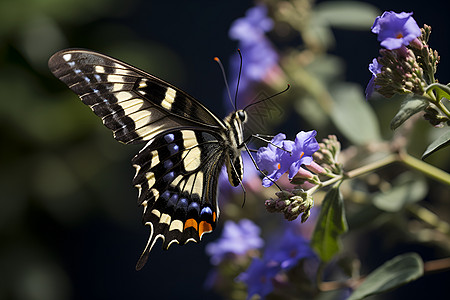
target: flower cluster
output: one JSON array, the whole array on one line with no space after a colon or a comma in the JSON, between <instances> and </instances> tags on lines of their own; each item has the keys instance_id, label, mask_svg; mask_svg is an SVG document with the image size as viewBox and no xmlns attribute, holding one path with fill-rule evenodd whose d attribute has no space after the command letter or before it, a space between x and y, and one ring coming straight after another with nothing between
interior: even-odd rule
<instances>
[{"instance_id":1,"label":"flower cluster","mask_svg":"<svg viewBox=\"0 0 450 300\"><path fill-rule=\"evenodd\" d=\"M391 97L395 94L405 94L412 93L422 95L426 84L422 67L420 65L420 56L416 57L415 52L410 48L421 48L422 42L418 39L421 35L421 31L415 20L412 17L412 13L404 13L386 12L381 16L377 17L372 27L372 32L378 35L378 40L385 49L380 50L381 56L373 61L369 66L372 76L366 89L366 98L370 98L374 90L386 97Z\"/></svg>"},{"instance_id":2,"label":"flower cluster","mask_svg":"<svg viewBox=\"0 0 450 300\"><path fill-rule=\"evenodd\" d=\"M418 103L417 108L410 109L413 113L423 110L425 119L429 121L433 126L442 127L444 123L449 121L449 112L441 101L443 97L441 92L430 93L429 89L432 84L438 84L434 77L439 59L439 54L428 46L428 41L432 28L426 24L421 30L412 17L412 13L403 13L386 12L381 16L377 17L372 27L372 32L378 35L378 39L384 48L380 50L380 57L376 58L368 67L372 75L366 89L366 99L370 98L375 91L388 98L397 94L421 97L423 101ZM443 86L436 88L442 92ZM426 100L426 105L421 103Z\"/></svg>"},{"instance_id":3,"label":"flower cluster","mask_svg":"<svg viewBox=\"0 0 450 300\"><path fill-rule=\"evenodd\" d=\"M283 190L283 191L276 192L278 199L272 199L266 200L265 204L267 211L272 212L282 212L287 220L292 221L296 219L302 213L301 221L302 223L306 221L309 217L311 208L314 206L314 202L310 193L307 192L302 189L295 189L291 192L287 191Z\"/></svg>"},{"instance_id":4,"label":"flower cluster","mask_svg":"<svg viewBox=\"0 0 450 300\"><path fill-rule=\"evenodd\" d=\"M331 177L335 175L339 175L343 173L342 165L338 161L338 157L340 153L341 149L341 145L339 141L335 135L330 135L326 138L322 139L322 143L319 143L319 150L313 154L314 161L322 167L324 171L320 169L316 171L316 170L311 169L315 166L310 164L309 168L313 171L320 174L325 174Z\"/></svg>"},{"instance_id":5,"label":"flower cluster","mask_svg":"<svg viewBox=\"0 0 450 300\"><path fill-rule=\"evenodd\" d=\"M281 177L284 173L289 172L288 178L291 179L295 176L300 169L302 165L309 165L312 161L312 155L320 148L315 138L316 134L317 134L315 130L311 131L307 132L302 131L298 133L294 141L286 140L286 136L280 133L273 138L267 147L262 147L258 150L256 160L260 168L267 171L267 176L263 178L263 186L268 187L270 186Z\"/></svg>"},{"instance_id":6,"label":"flower cluster","mask_svg":"<svg viewBox=\"0 0 450 300\"><path fill-rule=\"evenodd\" d=\"M257 294L262 298L272 292L276 286L287 286L288 280L282 274L297 266L302 259L315 259L316 257L309 245L307 240L298 233L294 231L292 227L285 228L284 234L272 241L269 247L266 249L262 258L254 258L247 270L238 276L237 280L245 283L247 287L248 293L247 299L250 299L253 295Z\"/></svg>"},{"instance_id":7,"label":"flower cluster","mask_svg":"<svg viewBox=\"0 0 450 300\"><path fill-rule=\"evenodd\" d=\"M283 213L285 218L290 221L295 220L300 214L302 223L309 218L311 209L314 205L312 195L322 184L321 178L331 178L343 173L342 166L337 161L340 150L340 144L336 136L331 135L327 138L323 139L321 143L314 144L314 148L319 147L312 155L311 160L308 164L303 167L299 167L294 176L290 179L292 184L299 185L291 191L283 190L275 193L278 198L266 200L265 205L268 212L279 212Z\"/></svg>"}]
</instances>

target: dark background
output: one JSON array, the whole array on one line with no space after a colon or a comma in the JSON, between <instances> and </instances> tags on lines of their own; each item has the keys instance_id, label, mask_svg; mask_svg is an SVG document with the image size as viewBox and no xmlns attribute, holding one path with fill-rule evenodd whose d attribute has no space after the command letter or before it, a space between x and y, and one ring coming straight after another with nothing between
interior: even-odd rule
<instances>
[{"instance_id":1,"label":"dark background","mask_svg":"<svg viewBox=\"0 0 450 300\"><path fill-rule=\"evenodd\" d=\"M235 54L237 43L228 38L228 29L233 20L243 16L246 10L253 5L253 1L101 1L5 1L0 6L0 86L1 190L0 223L0 299L159 299L209 299L217 297L203 287L211 268L204 250L205 242L182 247L174 246L167 252L155 247L145 268L137 273L134 267L149 234L141 224L141 209L135 206L136 190L130 183L134 173L129 161L139 148L120 145L92 114L67 88L50 74L45 64L52 53L66 47L79 47L92 49L115 56L159 76L194 95L219 115L224 115L222 76L212 58L219 55L227 68L228 57ZM376 5L380 10L413 11L420 27L424 22L434 27L430 43L442 56L438 76L442 82L449 82L449 29L447 4L442 1L405 1L364 1ZM337 43L333 53L343 57L347 63L346 80L365 85L370 76L366 68L379 49L376 37L368 31L335 31ZM220 229L204 238L210 242L220 234Z\"/></svg>"}]
</instances>

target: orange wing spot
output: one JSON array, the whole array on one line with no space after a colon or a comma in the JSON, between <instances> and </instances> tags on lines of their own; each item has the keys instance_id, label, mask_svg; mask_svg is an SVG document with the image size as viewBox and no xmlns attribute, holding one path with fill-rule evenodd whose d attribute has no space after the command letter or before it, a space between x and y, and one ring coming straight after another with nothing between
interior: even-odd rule
<instances>
[{"instance_id":1,"label":"orange wing spot","mask_svg":"<svg viewBox=\"0 0 450 300\"><path fill-rule=\"evenodd\" d=\"M213 212L213 222L216 222L216 212Z\"/></svg>"},{"instance_id":2,"label":"orange wing spot","mask_svg":"<svg viewBox=\"0 0 450 300\"><path fill-rule=\"evenodd\" d=\"M192 227L196 230L198 230L198 224L196 220L191 218L191 219L186 220L184 227L184 230L190 227Z\"/></svg>"},{"instance_id":3,"label":"orange wing spot","mask_svg":"<svg viewBox=\"0 0 450 300\"><path fill-rule=\"evenodd\" d=\"M201 221L199 225L199 237L201 238L203 234L204 233L211 232L212 230L212 225L205 221Z\"/></svg>"}]
</instances>

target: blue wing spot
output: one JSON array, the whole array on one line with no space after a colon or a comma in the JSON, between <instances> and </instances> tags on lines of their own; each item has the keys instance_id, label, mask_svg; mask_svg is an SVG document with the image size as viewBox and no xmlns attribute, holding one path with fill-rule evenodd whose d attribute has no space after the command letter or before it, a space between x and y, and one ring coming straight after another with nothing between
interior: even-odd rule
<instances>
[{"instance_id":1,"label":"blue wing spot","mask_svg":"<svg viewBox=\"0 0 450 300\"><path fill-rule=\"evenodd\" d=\"M69 64L68 65L71 67L73 67L75 64L75 62L71 61L67 63Z\"/></svg>"},{"instance_id":2,"label":"blue wing spot","mask_svg":"<svg viewBox=\"0 0 450 300\"><path fill-rule=\"evenodd\" d=\"M180 210L186 211L186 210L188 206L188 200L186 198L182 198L178 201L177 205L177 209L182 209Z\"/></svg>"},{"instance_id":3,"label":"blue wing spot","mask_svg":"<svg viewBox=\"0 0 450 300\"><path fill-rule=\"evenodd\" d=\"M84 80L88 83L90 83L90 79L86 76L85 75Z\"/></svg>"},{"instance_id":4,"label":"blue wing spot","mask_svg":"<svg viewBox=\"0 0 450 300\"><path fill-rule=\"evenodd\" d=\"M169 169L173 167L173 162L170 160L166 160L163 165L164 165L165 170L166 169Z\"/></svg>"},{"instance_id":5,"label":"blue wing spot","mask_svg":"<svg viewBox=\"0 0 450 300\"><path fill-rule=\"evenodd\" d=\"M175 174L174 176L174 172L171 172L167 173L167 174L163 176L163 180L167 182L171 182L174 178Z\"/></svg>"},{"instance_id":6,"label":"blue wing spot","mask_svg":"<svg viewBox=\"0 0 450 300\"><path fill-rule=\"evenodd\" d=\"M168 149L169 151L172 155L177 153L179 149L178 145L177 145L173 143L172 143L168 145Z\"/></svg>"},{"instance_id":7,"label":"blue wing spot","mask_svg":"<svg viewBox=\"0 0 450 300\"><path fill-rule=\"evenodd\" d=\"M198 214L199 208L199 204L195 202L193 202L189 205L188 210L189 211L195 210Z\"/></svg>"},{"instance_id":8,"label":"blue wing spot","mask_svg":"<svg viewBox=\"0 0 450 300\"><path fill-rule=\"evenodd\" d=\"M203 208L200 213L201 216L205 214L210 215L212 215L212 211L210 207L207 206Z\"/></svg>"},{"instance_id":9,"label":"blue wing spot","mask_svg":"<svg viewBox=\"0 0 450 300\"><path fill-rule=\"evenodd\" d=\"M168 206L172 207L176 205L178 201L178 196L177 194L173 194L170 198L167 203L167 207Z\"/></svg>"},{"instance_id":10,"label":"blue wing spot","mask_svg":"<svg viewBox=\"0 0 450 300\"><path fill-rule=\"evenodd\" d=\"M168 200L170 196L170 192L168 191L166 191L160 196L166 200Z\"/></svg>"},{"instance_id":11,"label":"blue wing spot","mask_svg":"<svg viewBox=\"0 0 450 300\"><path fill-rule=\"evenodd\" d=\"M170 143L174 141L174 135L172 134L168 134L164 136L164 140L165 139L167 143Z\"/></svg>"},{"instance_id":12,"label":"blue wing spot","mask_svg":"<svg viewBox=\"0 0 450 300\"><path fill-rule=\"evenodd\" d=\"M81 72L82 71L78 69L74 69L74 71L76 74L80 74Z\"/></svg>"},{"instance_id":13,"label":"blue wing spot","mask_svg":"<svg viewBox=\"0 0 450 300\"><path fill-rule=\"evenodd\" d=\"M101 78L100 75L96 74L94 76L97 81L100 82L101 82Z\"/></svg>"}]
</instances>

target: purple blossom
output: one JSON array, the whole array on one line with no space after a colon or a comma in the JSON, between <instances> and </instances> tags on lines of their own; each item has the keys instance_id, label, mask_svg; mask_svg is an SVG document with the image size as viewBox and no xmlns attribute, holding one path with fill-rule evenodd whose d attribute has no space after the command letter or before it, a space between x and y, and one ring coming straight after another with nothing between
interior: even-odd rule
<instances>
[{"instance_id":1,"label":"purple blossom","mask_svg":"<svg viewBox=\"0 0 450 300\"><path fill-rule=\"evenodd\" d=\"M237 280L243 282L247 285L248 295L247 299L250 299L254 294L258 294L263 300L267 294L273 291L274 287L273 283L278 281L278 274L283 271L287 271L298 265L299 261L303 259L312 259L311 262L316 262L317 258L306 239L299 234L295 232L294 227L287 227L285 232L281 237L277 236L266 250L262 259L254 258L248 269L237 277ZM313 271L309 270L304 271Z\"/></svg>"},{"instance_id":2,"label":"purple blossom","mask_svg":"<svg viewBox=\"0 0 450 300\"><path fill-rule=\"evenodd\" d=\"M286 161L284 158L288 152L282 149L285 149L285 140L286 136L282 133L278 133L270 142L267 147L262 147L258 149L257 154L256 161L260 169L265 170L268 172L267 176L263 178L262 183L263 187L268 187L272 185L274 181L277 181L284 173L288 171L290 165Z\"/></svg>"},{"instance_id":3,"label":"purple blossom","mask_svg":"<svg viewBox=\"0 0 450 300\"><path fill-rule=\"evenodd\" d=\"M316 134L315 130L312 131L306 132L302 131L297 134L295 141L284 140L285 136L284 134L279 134L273 138L270 144L266 147L261 147L257 153L257 162L260 168L267 171L268 175L264 177L262 182L263 186L268 187L272 185L274 181L278 180L285 172L289 171L289 179L292 179L298 172L302 164L309 165L312 161L312 154L320 148L315 138Z\"/></svg>"},{"instance_id":4,"label":"purple blossom","mask_svg":"<svg viewBox=\"0 0 450 300\"><path fill-rule=\"evenodd\" d=\"M289 150L291 153L288 158L285 158L290 165L289 170L289 174L288 178L291 180L297 173L302 165L309 165L313 160L312 156L320 147L318 143L315 138L317 132L314 130L307 132L302 131L297 134L294 142L291 142L292 148L289 147L285 150Z\"/></svg>"},{"instance_id":5,"label":"purple blossom","mask_svg":"<svg viewBox=\"0 0 450 300\"><path fill-rule=\"evenodd\" d=\"M380 41L382 46L390 50L398 49L403 46L407 46L412 41L421 35L421 31L415 20L411 17L413 13L408 13L404 12L398 13L391 11L389 12L385 12L380 16L377 17L372 27L372 32L378 35L378 41Z\"/></svg>"},{"instance_id":6,"label":"purple blossom","mask_svg":"<svg viewBox=\"0 0 450 300\"><path fill-rule=\"evenodd\" d=\"M236 279L246 284L248 293L247 299L251 299L253 295L258 294L263 300L274 288L273 283L273 279L277 274L280 270L279 266L268 261L258 258L254 258L252 262L246 271L240 274Z\"/></svg>"},{"instance_id":7,"label":"purple blossom","mask_svg":"<svg viewBox=\"0 0 450 300\"><path fill-rule=\"evenodd\" d=\"M247 10L245 17L235 20L232 24L229 33L230 38L239 41L241 46L246 46L254 44L259 42L265 38L265 33L269 31L273 28L273 22L267 15L267 7L263 5L258 5Z\"/></svg>"},{"instance_id":8,"label":"purple blossom","mask_svg":"<svg viewBox=\"0 0 450 300\"><path fill-rule=\"evenodd\" d=\"M378 63L378 61L375 57L370 65L369 63L369 70L372 74L372 76L366 88L365 92L366 100L368 100L372 95L376 87L374 82L376 78L377 74L379 74L381 71L382 65Z\"/></svg>"},{"instance_id":9,"label":"purple blossom","mask_svg":"<svg viewBox=\"0 0 450 300\"><path fill-rule=\"evenodd\" d=\"M221 238L215 242L209 243L206 247L207 254L211 256L211 264L217 265L221 263L224 258L234 255L245 255L250 250L258 249L263 246L264 242L260 237L260 228L251 221L247 219L242 219L238 224L231 221L225 221L224 227Z\"/></svg>"},{"instance_id":10,"label":"purple blossom","mask_svg":"<svg viewBox=\"0 0 450 300\"><path fill-rule=\"evenodd\" d=\"M316 256L310 247L309 243L304 237L299 234L295 233L292 228L287 228L284 234L280 240L275 243L272 243L272 247L269 247L265 252L264 256L266 260L269 260L279 265L281 270L288 270L297 265L300 260L306 258L311 258Z\"/></svg>"}]
</instances>

